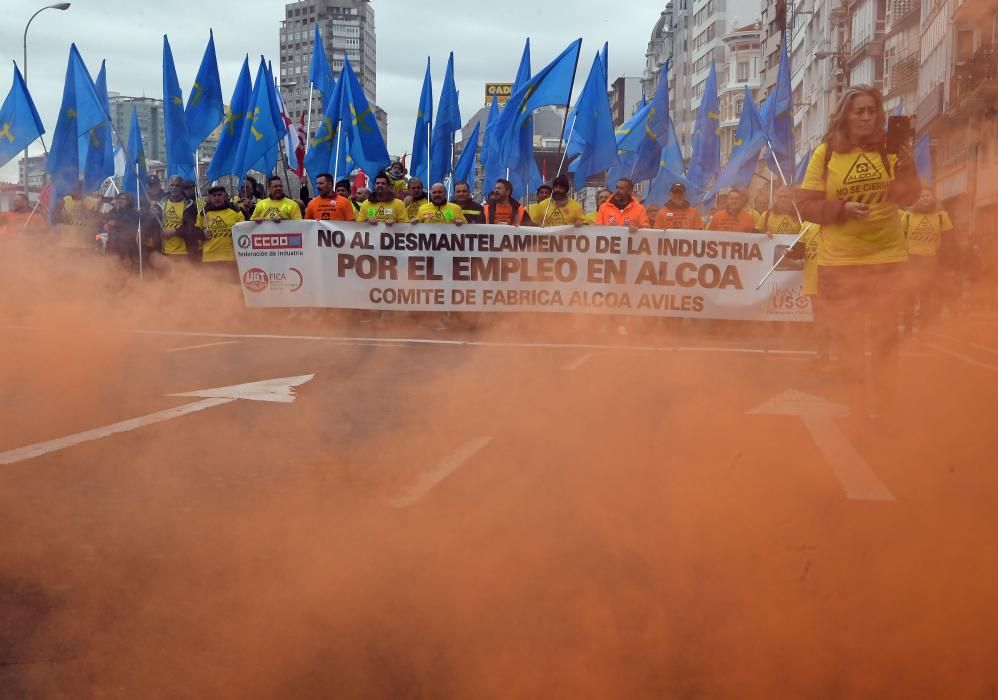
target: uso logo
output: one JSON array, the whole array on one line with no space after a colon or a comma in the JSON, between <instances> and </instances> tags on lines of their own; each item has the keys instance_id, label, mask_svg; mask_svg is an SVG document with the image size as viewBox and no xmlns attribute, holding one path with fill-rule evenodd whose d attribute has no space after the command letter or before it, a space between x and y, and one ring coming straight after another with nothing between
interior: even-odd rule
<instances>
[{"instance_id":1,"label":"uso logo","mask_svg":"<svg viewBox=\"0 0 998 700\"><path fill-rule=\"evenodd\" d=\"M253 268L246 271L243 276L243 284L246 289L251 292L257 293L265 291L269 285L269 276L267 272L259 268Z\"/></svg>"}]
</instances>

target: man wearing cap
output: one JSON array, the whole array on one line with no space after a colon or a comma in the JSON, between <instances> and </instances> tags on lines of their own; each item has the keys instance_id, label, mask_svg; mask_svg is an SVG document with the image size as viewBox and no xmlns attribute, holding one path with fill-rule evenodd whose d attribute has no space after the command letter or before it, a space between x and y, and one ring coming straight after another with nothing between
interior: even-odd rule
<instances>
[{"instance_id":1,"label":"man wearing cap","mask_svg":"<svg viewBox=\"0 0 998 700\"><path fill-rule=\"evenodd\" d=\"M658 212L654 221L654 227L661 230L680 229L688 229L701 230L705 227L698 210L690 204L686 197L686 187L681 183L674 183L670 189L670 198Z\"/></svg>"},{"instance_id":2,"label":"man wearing cap","mask_svg":"<svg viewBox=\"0 0 998 700\"><path fill-rule=\"evenodd\" d=\"M531 218L537 226L548 227L572 225L578 227L586 224L586 216L581 204L568 196L569 186L568 177L561 175L552 182L552 195L544 201L533 206L531 210Z\"/></svg>"},{"instance_id":3,"label":"man wearing cap","mask_svg":"<svg viewBox=\"0 0 998 700\"><path fill-rule=\"evenodd\" d=\"M232 229L234 225L246 220L242 211L230 203L225 187L218 185L209 188L204 212L198 216L197 227L203 231L204 241L202 248L202 263L227 263L234 271L235 256L232 239Z\"/></svg>"},{"instance_id":4,"label":"man wearing cap","mask_svg":"<svg viewBox=\"0 0 998 700\"><path fill-rule=\"evenodd\" d=\"M613 226L627 226L630 232L634 233L643 228L650 228L647 213L642 204L632 196L634 184L629 178L620 178L616 185L616 191L613 196L602 205L597 213L595 220L596 225Z\"/></svg>"}]
</instances>

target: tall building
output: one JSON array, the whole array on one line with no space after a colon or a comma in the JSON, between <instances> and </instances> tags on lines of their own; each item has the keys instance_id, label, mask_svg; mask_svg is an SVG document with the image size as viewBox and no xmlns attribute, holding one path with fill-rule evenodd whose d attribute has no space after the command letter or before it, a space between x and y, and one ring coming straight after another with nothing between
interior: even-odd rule
<instances>
[{"instance_id":1,"label":"tall building","mask_svg":"<svg viewBox=\"0 0 998 700\"><path fill-rule=\"evenodd\" d=\"M642 96L642 79L637 77L628 77L622 76L614 80L610 87L609 98L610 102L612 119L615 126L620 126L635 113L637 107L640 103Z\"/></svg>"},{"instance_id":2,"label":"tall building","mask_svg":"<svg viewBox=\"0 0 998 700\"><path fill-rule=\"evenodd\" d=\"M934 158L934 183L937 196L947 208L957 229L973 236L992 235L998 228L998 79L998 5L967 0L923 0L922 11L920 51L921 63L918 86L919 102L917 112L916 128L920 137L928 133L932 139Z\"/></svg>"},{"instance_id":3,"label":"tall building","mask_svg":"<svg viewBox=\"0 0 998 700\"><path fill-rule=\"evenodd\" d=\"M678 139L685 155L689 158L696 115L699 108L712 61L719 67L726 61L726 46L722 38L731 26L742 26L757 16L758 0L674 0L672 22L673 68L670 72L670 99Z\"/></svg>"},{"instance_id":4,"label":"tall building","mask_svg":"<svg viewBox=\"0 0 998 700\"><path fill-rule=\"evenodd\" d=\"M726 161L734 145L734 138L743 108L746 86L755 100L762 84L760 71L762 58L760 51L762 34L760 22L756 22L735 28L723 35L722 39L726 48L726 57L723 63L717 66L718 74L720 117L720 132L722 161Z\"/></svg>"},{"instance_id":5,"label":"tall building","mask_svg":"<svg viewBox=\"0 0 998 700\"><path fill-rule=\"evenodd\" d=\"M280 29L280 87L290 116L296 120L301 113L306 113L306 121L311 124L311 136L317 130L322 118L322 101L317 92L313 97L309 116L310 70L315 28L318 26L321 39L333 73L338 78L347 57L363 88L383 134L387 139L387 114L376 105L376 39L375 14L370 0L299 0L285 5L285 16Z\"/></svg>"},{"instance_id":6,"label":"tall building","mask_svg":"<svg viewBox=\"0 0 998 700\"><path fill-rule=\"evenodd\" d=\"M133 110L136 111L139 125L143 138L143 145L146 159L166 162L165 130L162 100L144 97L130 97L110 92L109 97L110 117L116 133L127 145Z\"/></svg>"},{"instance_id":7,"label":"tall building","mask_svg":"<svg viewBox=\"0 0 998 700\"><path fill-rule=\"evenodd\" d=\"M667 59L671 57L674 51L673 2L669 0L653 28L646 51L646 64L642 79L642 93L650 99L655 94L660 77L661 69Z\"/></svg>"}]
</instances>

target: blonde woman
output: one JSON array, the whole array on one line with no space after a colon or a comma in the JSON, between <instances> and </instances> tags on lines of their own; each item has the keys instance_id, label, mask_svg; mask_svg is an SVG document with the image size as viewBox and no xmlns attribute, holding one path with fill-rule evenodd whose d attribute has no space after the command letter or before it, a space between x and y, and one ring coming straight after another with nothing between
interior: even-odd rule
<instances>
[{"instance_id":1,"label":"blonde woman","mask_svg":"<svg viewBox=\"0 0 998 700\"><path fill-rule=\"evenodd\" d=\"M818 254L818 298L829 329L837 335L840 361L851 390L850 397L854 407L873 417L891 406L897 379L897 315L907 297L907 247L897 208L912 205L921 192L910 145L902 146L897 154L887 154L885 145L883 97L875 87L853 86L841 98L822 144L814 150L798 195L798 206L803 219L821 226ZM866 382L864 346L867 340L872 354L873 382Z\"/></svg>"}]
</instances>

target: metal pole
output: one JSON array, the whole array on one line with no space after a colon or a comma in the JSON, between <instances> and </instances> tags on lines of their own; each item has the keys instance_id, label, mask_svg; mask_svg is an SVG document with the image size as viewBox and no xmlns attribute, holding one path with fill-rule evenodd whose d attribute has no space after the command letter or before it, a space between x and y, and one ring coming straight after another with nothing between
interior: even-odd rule
<instances>
[{"instance_id":1,"label":"metal pole","mask_svg":"<svg viewBox=\"0 0 998 700\"><path fill-rule=\"evenodd\" d=\"M136 179L136 207L138 216L137 242L140 282L144 279L142 241L141 200L141 191L142 185L140 177L140 169L138 159L135 163Z\"/></svg>"},{"instance_id":2,"label":"metal pole","mask_svg":"<svg viewBox=\"0 0 998 700\"><path fill-rule=\"evenodd\" d=\"M29 19L25 27L23 38L23 77L26 88L28 84L27 36L29 27L36 16L47 9L67 10L72 3L58 3L43 7L35 12ZM27 197L29 193L28 186L28 148L26 145L23 152L24 164L24 193ZM44 149L44 140L42 143Z\"/></svg>"},{"instance_id":3,"label":"metal pole","mask_svg":"<svg viewBox=\"0 0 998 700\"><path fill-rule=\"evenodd\" d=\"M335 188L335 184L338 180L338 169L340 152L342 131L341 130L341 125L337 125L337 142L334 163L333 183Z\"/></svg>"}]
</instances>

